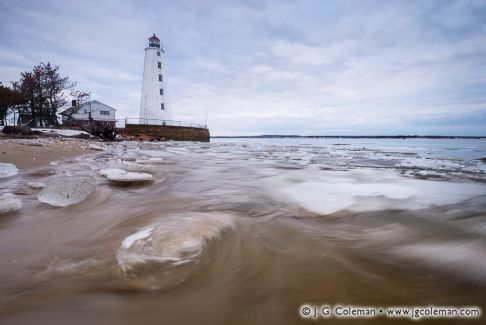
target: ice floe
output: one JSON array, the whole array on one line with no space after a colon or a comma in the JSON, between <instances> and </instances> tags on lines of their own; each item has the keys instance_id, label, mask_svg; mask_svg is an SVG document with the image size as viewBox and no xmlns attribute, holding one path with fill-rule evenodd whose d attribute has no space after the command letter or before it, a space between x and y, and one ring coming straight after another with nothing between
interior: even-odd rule
<instances>
[{"instance_id":1,"label":"ice floe","mask_svg":"<svg viewBox=\"0 0 486 325\"><path fill-rule=\"evenodd\" d=\"M13 164L9 163L1 163L0 161L0 178L5 178L17 175L19 172L18 168Z\"/></svg>"},{"instance_id":2,"label":"ice floe","mask_svg":"<svg viewBox=\"0 0 486 325\"><path fill-rule=\"evenodd\" d=\"M117 261L123 272L136 273L147 266L160 265L155 271L162 277L168 270L164 270L163 266L170 267L187 264L198 260L202 255L209 241L220 238L225 231L235 228L235 220L231 215L218 213L190 213L186 215L174 215L162 218L156 222L138 230L124 239L116 255Z\"/></svg>"},{"instance_id":3,"label":"ice floe","mask_svg":"<svg viewBox=\"0 0 486 325\"><path fill-rule=\"evenodd\" d=\"M104 169L99 172L103 176L112 181L125 182L137 182L152 181L153 179L152 175L147 173L134 172L130 172L122 169L114 168L109 168L108 169Z\"/></svg>"},{"instance_id":4,"label":"ice floe","mask_svg":"<svg viewBox=\"0 0 486 325\"><path fill-rule=\"evenodd\" d=\"M118 160L113 160L108 162L108 164L107 164L109 168L117 169L121 169L132 172L155 172L155 168L153 165L147 164L143 164L135 162L123 160L121 159L116 159Z\"/></svg>"},{"instance_id":5,"label":"ice floe","mask_svg":"<svg viewBox=\"0 0 486 325\"><path fill-rule=\"evenodd\" d=\"M3 193L1 194L0 195L0 214L4 214L18 210L22 207L22 200L13 194L9 193Z\"/></svg>"},{"instance_id":6,"label":"ice floe","mask_svg":"<svg viewBox=\"0 0 486 325\"><path fill-rule=\"evenodd\" d=\"M284 200L297 205L309 211L320 214L329 214L345 209L355 211L365 211L408 208L419 209L437 205L453 204L480 195L486 195L486 187L479 183L435 181L431 180L409 179L402 177L393 170L381 171L366 169L351 171L322 171L310 175L305 173L301 174L295 173L283 178L277 178L270 182L269 193L280 200Z\"/></svg>"},{"instance_id":7,"label":"ice floe","mask_svg":"<svg viewBox=\"0 0 486 325\"><path fill-rule=\"evenodd\" d=\"M106 149L98 145L93 144L89 144L88 148L89 146L89 150L90 149L97 151L103 151Z\"/></svg>"},{"instance_id":8,"label":"ice floe","mask_svg":"<svg viewBox=\"0 0 486 325\"><path fill-rule=\"evenodd\" d=\"M41 202L49 204L54 206L63 207L79 203L86 199L89 195L95 191L96 187L96 180L90 176L52 176L48 178L45 186L39 194L38 198Z\"/></svg>"},{"instance_id":9,"label":"ice floe","mask_svg":"<svg viewBox=\"0 0 486 325\"><path fill-rule=\"evenodd\" d=\"M28 186L32 188L39 189L45 187L45 183L41 182L28 182L27 185Z\"/></svg>"}]
</instances>

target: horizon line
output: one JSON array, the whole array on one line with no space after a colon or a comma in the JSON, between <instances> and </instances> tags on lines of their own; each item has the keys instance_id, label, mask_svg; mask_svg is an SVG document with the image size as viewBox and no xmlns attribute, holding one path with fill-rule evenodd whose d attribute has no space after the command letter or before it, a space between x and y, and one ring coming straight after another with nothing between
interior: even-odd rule
<instances>
[{"instance_id":1,"label":"horizon line","mask_svg":"<svg viewBox=\"0 0 486 325\"><path fill-rule=\"evenodd\" d=\"M486 135L295 135L273 134L265 134L261 135L225 135L209 136L212 138L486 138Z\"/></svg>"}]
</instances>

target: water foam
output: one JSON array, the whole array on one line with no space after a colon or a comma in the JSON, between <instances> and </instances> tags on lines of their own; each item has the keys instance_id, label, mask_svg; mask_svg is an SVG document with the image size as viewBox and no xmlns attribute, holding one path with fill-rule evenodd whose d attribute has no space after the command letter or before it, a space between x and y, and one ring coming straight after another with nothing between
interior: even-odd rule
<instances>
[{"instance_id":1,"label":"water foam","mask_svg":"<svg viewBox=\"0 0 486 325\"><path fill-rule=\"evenodd\" d=\"M414 244L396 247L392 249L393 253L401 258L408 259L413 262L418 261L427 266L438 270L442 272L452 273L467 280L471 280L475 282L486 284L486 262L484 253L485 247L484 242L477 240L475 241L461 241L433 242Z\"/></svg>"}]
</instances>

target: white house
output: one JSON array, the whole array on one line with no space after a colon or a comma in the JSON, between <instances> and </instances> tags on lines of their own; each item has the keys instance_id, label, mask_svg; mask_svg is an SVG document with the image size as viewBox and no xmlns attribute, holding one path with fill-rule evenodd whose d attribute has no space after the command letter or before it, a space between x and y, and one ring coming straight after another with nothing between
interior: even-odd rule
<instances>
[{"instance_id":1,"label":"white house","mask_svg":"<svg viewBox=\"0 0 486 325\"><path fill-rule=\"evenodd\" d=\"M90 125L90 119L91 117L91 122L97 125L108 126L116 126L116 109L112 107L102 103L96 100L94 100L81 104L79 107L74 105L60 113L62 117L62 124L67 125L77 125L87 127Z\"/></svg>"}]
</instances>

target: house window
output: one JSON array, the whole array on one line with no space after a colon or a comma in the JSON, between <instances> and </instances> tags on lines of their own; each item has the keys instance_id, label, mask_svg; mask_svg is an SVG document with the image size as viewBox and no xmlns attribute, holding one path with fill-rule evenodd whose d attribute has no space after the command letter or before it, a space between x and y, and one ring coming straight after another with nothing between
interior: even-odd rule
<instances>
[{"instance_id":1,"label":"house window","mask_svg":"<svg viewBox=\"0 0 486 325\"><path fill-rule=\"evenodd\" d=\"M164 103L161 103L161 110L165 110L165 108Z\"/></svg>"},{"instance_id":2,"label":"house window","mask_svg":"<svg viewBox=\"0 0 486 325\"><path fill-rule=\"evenodd\" d=\"M161 69L162 67L161 66L161 62L158 62L158 68Z\"/></svg>"},{"instance_id":3,"label":"house window","mask_svg":"<svg viewBox=\"0 0 486 325\"><path fill-rule=\"evenodd\" d=\"M105 111L101 110L100 113L100 115L110 115L110 112L109 111Z\"/></svg>"},{"instance_id":4,"label":"house window","mask_svg":"<svg viewBox=\"0 0 486 325\"><path fill-rule=\"evenodd\" d=\"M163 95L163 88L158 89L160 90L160 95Z\"/></svg>"},{"instance_id":5,"label":"house window","mask_svg":"<svg viewBox=\"0 0 486 325\"><path fill-rule=\"evenodd\" d=\"M157 56L160 56L160 51L157 51Z\"/></svg>"},{"instance_id":6,"label":"house window","mask_svg":"<svg viewBox=\"0 0 486 325\"><path fill-rule=\"evenodd\" d=\"M162 76L163 75L159 74L159 81L163 82L162 81Z\"/></svg>"}]
</instances>

